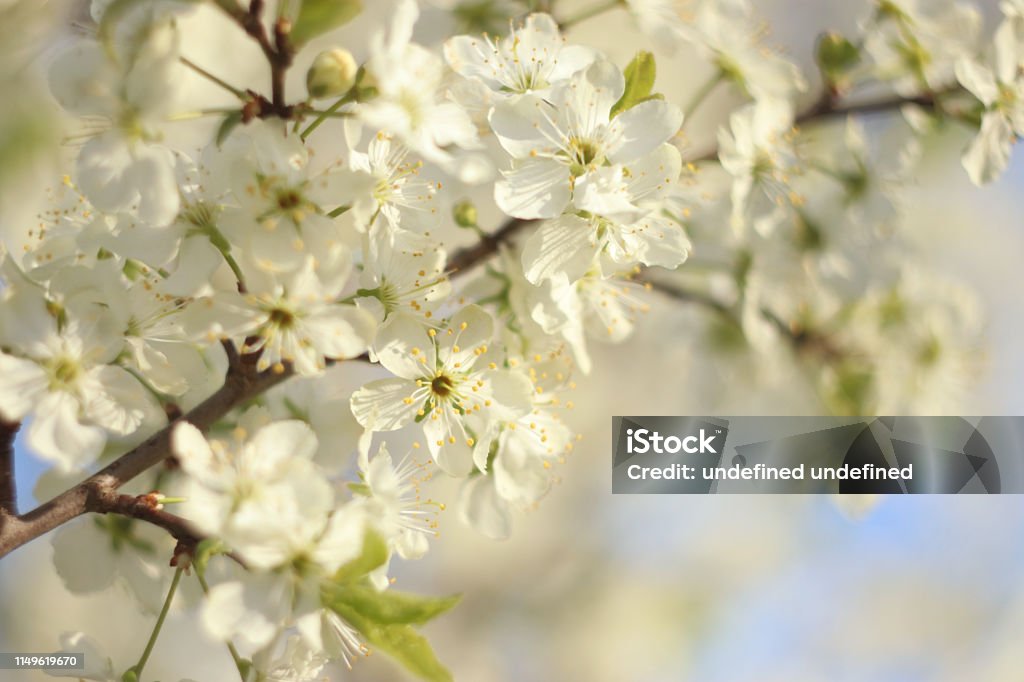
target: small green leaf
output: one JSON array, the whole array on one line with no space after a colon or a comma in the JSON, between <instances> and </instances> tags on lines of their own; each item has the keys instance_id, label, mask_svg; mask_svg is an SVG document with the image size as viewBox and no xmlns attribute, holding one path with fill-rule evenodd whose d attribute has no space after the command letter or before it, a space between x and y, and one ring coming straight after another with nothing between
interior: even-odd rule
<instances>
[{"instance_id":1,"label":"small green leaf","mask_svg":"<svg viewBox=\"0 0 1024 682\"><path fill-rule=\"evenodd\" d=\"M816 50L816 61L822 73L830 84L837 84L841 82L847 73L855 67L860 61L861 57L859 49L842 35L834 32L829 32L824 34L819 38Z\"/></svg>"},{"instance_id":2,"label":"small green leaf","mask_svg":"<svg viewBox=\"0 0 1024 682\"><path fill-rule=\"evenodd\" d=\"M229 136L235 127L241 123L242 119L242 111L233 111L225 116L218 128L215 139L217 147L220 148Z\"/></svg>"},{"instance_id":3,"label":"small green leaf","mask_svg":"<svg viewBox=\"0 0 1024 682\"><path fill-rule=\"evenodd\" d=\"M344 604L337 604L334 610L360 633L369 646L391 656L413 674L428 682L452 682L453 678L450 672L437 658L427 640L408 625L382 624L375 623Z\"/></svg>"},{"instance_id":4,"label":"small green leaf","mask_svg":"<svg viewBox=\"0 0 1024 682\"><path fill-rule=\"evenodd\" d=\"M197 545L194 554L193 561L193 565L200 574L204 572L209 561L212 557L227 552L227 547L221 540L214 538L206 538Z\"/></svg>"},{"instance_id":5,"label":"small green leaf","mask_svg":"<svg viewBox=\"0 0 1024 682\"><path fill-rule=\"evenodd\" d=\"M461 599L460 594L440 598L428 597L389 590L379 591L365 585L347 585L339 587L329 587L324 595L330 606L341 605L349 607L375 623L384 624L424 624L454 607Z\"/></svg>"},{"instance_id":6,"label":"small green leaf","mask_svg":"<svg viewBox=\"0 0 1024 682\"><path fill-rule=\"evenodd\" d=\"M625 79L625 87L622 97L616 102L611 111L611 116L614 117L651 97L656 75L656 65L654 56L651 52L640 51L633 59L626 68L624 73Z\"/></svg>"},{"instance_id":7,"label":"small green leaf","mask_svg":"<svg viewBox=\"0 0 1024 682\"><path fill-rule=\"evenodd\" d=\"M334 584L341 584L349 583L364 577L369 573L381 566L387 561L389 555L386 541L374 531L368 530L365 534L362 551L359 557L342 566L334 576Z\"/></svg>"},{"instance_id":8,"label":"small green leaf","mask_svg":"<svg viewBox=\"0 0 1024 682\"><path fill-rule=\"evenodd\" d=\"M344 25L360 14L362 10L362 0L302 0L301 7L288 36L293 46L299 47L315 37Z\"/></svg>"}]
</instances>

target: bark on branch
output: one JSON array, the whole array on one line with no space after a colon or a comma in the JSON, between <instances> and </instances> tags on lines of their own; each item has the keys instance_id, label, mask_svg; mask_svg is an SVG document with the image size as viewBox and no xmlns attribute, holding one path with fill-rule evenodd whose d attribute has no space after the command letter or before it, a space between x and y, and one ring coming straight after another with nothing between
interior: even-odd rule
<instances>
[{"instance_id":1,"label":"bark on branch","mask_svg":"<svg viewBox=\"0 0 1024 682\"><path fill-rule=\"evenodd\" d=\"M19 516L7 516L0 537L0 558L28 542L87 512L109 512L111 496L122 486L150 468L162 462L171 455L171 434L177 423L184 419L204 432L232 409L257 396L291 376L292 370L288 366L278 373L272 370L258 372L255 367L255 358L251 356L239 356L231 344L226 344L229 349L229 366L224 385L206 400L183 417L176 419L138 446L77 485L31 511Z\"/></svg>"},{"instance_id":2,"label":"bark on branch","mask_svg":"<svg viewBox=\"0 0 1024 682\"><path fill-rule=\"evenodd\" d=\"M16 484L14 462L14 439L21 424L8 422L0 418L0 533L2 533L6 518L17 514L16 497Z\"/></svg>"}]
</instances>

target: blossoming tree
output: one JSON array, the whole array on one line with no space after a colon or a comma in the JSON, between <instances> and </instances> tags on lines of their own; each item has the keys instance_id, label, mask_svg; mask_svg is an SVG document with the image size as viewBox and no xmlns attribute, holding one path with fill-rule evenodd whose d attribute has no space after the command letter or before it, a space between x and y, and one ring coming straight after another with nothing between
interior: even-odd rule
<instances>
[{"instance_id":1,"label":"blossoming tree","mask_svg":"<svg viewBox=\"0 0 1024 682\"><path fill-rule=\"evenodd\" d=\"M92 636L64 633L63 650L87 653L85 680L140 680L179 582L195 577L206 597L196 617L210 636L224 641L242 680L314 680L326 664L381 650L426 680L451 677L415 628L454 606L457 598L410 595L390 589L389 564L425 554L445 505L427 492L435 474L463 479L457 514L490 538L507 536L515 510L540 501L576 438L569 411L574 380L594 371L589 344L626 340L655 296L708 310L709 354L795 355L819 390L824 409L847 414L929 409L929 400L969 373L981 326L970 293L919 264L899 232L899 189L911 176L921 140L943 125L971 131L962 166L978 185L997 179L1024 124L1024 2L1004 0L999 28L987 36L976 8L953 0L866 0L858 35L823 34L817 42L817 74L807 74L768 43L749 0L614 0L570 12L553 2L445 2L454 35L429 46L413 40L420 11L414 0L400 0L359 59L342 45L323 50L310 61L304 93L286 90L286 75L307 44L360 16L359 0L92 0L90 31L52 61L51 93L85 133L38 222L20 229L24 249L0 247L0 557L51 531L56 567L69 590L86 593L123 581L156 616L135 664L116 668ZM659 82L688 74L657 72L654 53L639 50L627 64L573 41L572 27L602 12L627 13L661 54L693 49L712 75L683 107L659 93ZM197 12L220 12L260 48L271 86L231 82L229 64L197 63L181 25ZM33 511L15 505L13 440L21 427L26 445L66 486ZM686 123L717 89L728 89L739 104L719 123L717 140L690 140ZM166 130L216 119L216 135L199 151L164 144ZM230 107L183 100L181 82L187 72L207 80L232 98ZM353 363L373 365L380 376L349 392L342 381ZM896 130L895 143L878 144L879 114Z\"/></svg>"}]
</instances>

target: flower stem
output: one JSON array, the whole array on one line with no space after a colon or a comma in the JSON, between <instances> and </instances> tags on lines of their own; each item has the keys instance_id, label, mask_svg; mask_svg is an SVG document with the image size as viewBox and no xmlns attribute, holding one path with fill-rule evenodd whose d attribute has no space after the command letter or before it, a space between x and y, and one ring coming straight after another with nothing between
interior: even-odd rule
<instances>
[{"instance_id":1,"label":"flower stem","mask_svg":"<svg viewBox=\"0 0 1024 682\"><path fill-rule=\"evenodd\" d=\"M595 4L581 11L577 14L560 22L560 26L563 30L581 22L599 15L624 4L624 0L612 0L601 4Z\"/></svg>"},{"instance_id":2,"label":"flower stem","mask_svg":"<svg viewBox=\"0 0 1024 682\"><path fill-rule=\"evenodd\" d=\"M725 73L719 69L716 73L703 84L693 96L687 105L684 111L684 125L690 120L693 115L706 100L710 94L724 79Z\"/></svg>"},{"instance_id":3,"label":"flower stem","mask_svg":"<svg viewBox=\"0 0 1024 682\"><path fill-rule=\"evenodd\" d=\"M316 119L313 120L307 128L300 133L301 140L305 141L309 135L313 132L328 118L334 114L345 104L354 100L353 92L355 88L351 92L342 97L334 103L326 110L319 113Z\"/></svg>"},{"instance_id":4,"label":"flower stem","mask_svg":"<svg viewBox=\"0 0 1024 682\"><path fill-rule=\"evenodd\" d=\"M148 660L157 640L179 584L183 570L183 566L179 566L175 571L167 596L149 639L138 663L134 666L133 670L137 679L141 679L142 672Z\"/></svg>"},{"instance_id":5,"label":"flower stem","mask_svg":"<svg viewBox=\"0 0 1024 682\"><path fill-rule=\"evenodd\" d=\"M188 67L201 76L229 92L244 102L247 98L244 91L231 85L222 79L216 76L185 57L180 57L181 63Z\"/></svg>"}]
</instances>

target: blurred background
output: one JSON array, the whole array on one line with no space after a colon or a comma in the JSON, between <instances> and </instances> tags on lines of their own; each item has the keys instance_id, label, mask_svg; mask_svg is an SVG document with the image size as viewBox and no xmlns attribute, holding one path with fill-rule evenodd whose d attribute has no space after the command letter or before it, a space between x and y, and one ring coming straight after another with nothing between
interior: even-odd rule
<instances>
[{"instance_id":1,"label":"blurred background","mask_svg":"<svg viewBox=\"0 0 1024 682\"><path fill-rule=\"evenodd\" d=\"M420 563L396 566L397 588L436 594L463 592L462 605L425 628L439 655L459 680L475 682L746 680L1024 680L1024 504L1018 496L885 498L872 503L823 497L753 497L611 496L610 474L611 414L810 414L822 407L795 367L776 371L779 380L750 388L742 363L717 363L702 348L703 312L656 298L634 336L622 346L595 347L595 373L578 379L572 425L585 436L559 472L560 481L537 509L518 515L511 540L491 542L461 524L453 511L442 516L441 535ZM930 141L906 200L905 225L932 263L977 291L987 318L983 370L960 402L959 414L1024 414L1024 270L1019 263L1024 250L1024 156L1018 155L1000 182L982 190L970 185L958 161L968 133L954 129ZM67 154L53 132L61 115L45 90L45 67L88 15L83 3L0 0L0 73L6 94L0 115L0 236L12 251ZM151 624L119 586L85 599L68 594L52 567L49 538L42 538L0 562L0 651L56 651L60 632L80 629L95 635L121 667L132 663ZM756 4L772 30L768 39L811 74L814 39L824 28L853 32L864 5L844 0L765 0ZM222 646L204 640L186 600L181 600L147 670L156 679L231 680L235 670ZM208 63L233 64L232 81L262 83L264 64L252 45L206 7L182 21L188 44ZM602 48L620 64L647 43L621 9L574 26L568 39ZM670 59L659 56L659 89L681 103L704 82L710 67L685 51ZM374 1L356 22L321 40L365 56L367 36L387 22L392 3ZM735 100L725 91L714 94L687 132L706 145ZM381 656L370 656L336 679L404 680L402 671ZM20 505L28 509L41 466L22 450L18 463ZM451 31L425 2L420 40ZM210 133L191 126L175 144L200 146ZM43 674L2 672L0 680L47 679ZM455 487L441 481L433 497L454 501ZM587 2L558 0L558 9L570 14ZM996 0L980 0L992 23L998 10ZM194 87L207 98L222 96L197 79ZM292 72L297 89L305 67L301 62Z\"/></svg>"}]
</instances>

